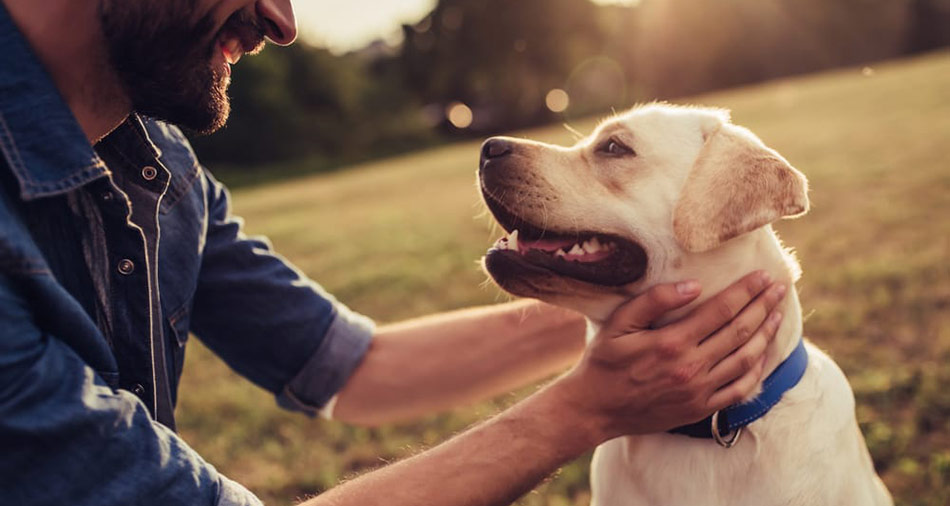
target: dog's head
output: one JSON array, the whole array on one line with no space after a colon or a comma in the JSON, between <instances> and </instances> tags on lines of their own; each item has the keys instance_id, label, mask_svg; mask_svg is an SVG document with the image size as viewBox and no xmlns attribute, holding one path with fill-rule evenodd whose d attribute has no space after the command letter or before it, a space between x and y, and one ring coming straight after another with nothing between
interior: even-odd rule
<instances>
[{"instance_id":1,"label":"dog's head","mask_svg":"<svg viewBox=\"0 0 950 506\"><path fill-rule=\"evenodd\" d=\"M503 289L516 295L537 298L602 318L620 302L663 280L673 264L718 249L730 241L782 218L804 214L808 207L806 178L747 129L731 124L726 111L655 104L635 109L603 122L592 135L569 148L510 138L491 138L483 144L479 174L480 187L487 206L508 235L497 241L484 258L485 269Z\"/></svg>"}]
</instances>

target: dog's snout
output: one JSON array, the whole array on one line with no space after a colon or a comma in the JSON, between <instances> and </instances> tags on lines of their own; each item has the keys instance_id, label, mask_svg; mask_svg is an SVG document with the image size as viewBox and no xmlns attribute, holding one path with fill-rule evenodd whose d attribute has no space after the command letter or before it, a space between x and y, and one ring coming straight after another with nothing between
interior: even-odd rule
<instances>
[{"instance_id":1,"label":"dog's snout","mask_svg":"<svg viewBox=\"0 0 950 506\"><path fill-rule=\"evenodd\" d=\"M483 161L504 157L512 152L513 147L510 141L500 138L490 138L482 145L482 157Z\"/></svg>"}]
</instances>

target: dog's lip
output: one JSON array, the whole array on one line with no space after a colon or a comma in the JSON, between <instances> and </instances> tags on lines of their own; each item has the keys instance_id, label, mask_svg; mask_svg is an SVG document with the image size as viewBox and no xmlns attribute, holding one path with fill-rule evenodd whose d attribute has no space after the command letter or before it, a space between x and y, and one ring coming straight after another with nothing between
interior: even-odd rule
<instances>
[{"instance_id":1,"label":"dog's lip","mask_svg":"<svg viewBox=\"0 0 950 506\"><path fill-rule=\"evenodd\" d=\"M522 223L526 223L522 218L512 211L507 208L501 201L493 196L491 192L486 189L483 183L482 190L483 199L490 211L500 226L507 232L512 232L519 229L518 225Z\"/></svg>"},{"instance_id":2,"label":"dog's lip","mask_svg":"<svg viewBox=\"0 0 950 506\"><path fill-rule=\"evenodd\" d=\"M585 235L592 235L579 231L570 231L558 230L545 227L540 227L528 221L510 209L483 187L483 198L490 211L505 232L511 233L517 230L522 239L539 241L548 238L558 238L573 237L577 239Z\"/></svg>"}]
</instances>

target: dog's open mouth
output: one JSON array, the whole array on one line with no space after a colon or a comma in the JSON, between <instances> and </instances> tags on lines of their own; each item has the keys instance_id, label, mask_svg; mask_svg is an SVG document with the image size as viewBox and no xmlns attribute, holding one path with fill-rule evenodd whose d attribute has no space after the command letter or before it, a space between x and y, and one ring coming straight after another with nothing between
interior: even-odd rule
<instances>
[{"instance_id":1,"label":"dog's open mouth","mask_svg":"<svg viewBox=\"0 0 950 506\"><path fill-rule=\"evenodd\" d=\"M561 232L536 226L515 214L487 194L485 200L496 219L508 234L499 239L488 252L486 260L490 271L493 267L509 272L513 270L534 271L541 269L563 276L594 284L609 286L622 286L636 281L644 275L648 263L644 249L633 241L611 234L595 232Z\"/></svg>"}]
</instances>

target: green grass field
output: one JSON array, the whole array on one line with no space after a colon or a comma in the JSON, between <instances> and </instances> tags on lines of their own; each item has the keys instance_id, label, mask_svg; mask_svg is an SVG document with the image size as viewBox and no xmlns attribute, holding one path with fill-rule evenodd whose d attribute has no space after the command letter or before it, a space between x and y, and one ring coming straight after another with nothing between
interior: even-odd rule
<instances>
[{"instance_id":1,"label":"green grass field","mask_svg":"<svg viewBox=\"0 0 950 506\"><path fill-rule=\"evenodd\" d=\"M777 226L786 243L797 248L805 274L799 286L806 315L806 334L839 361L857 393L859 419L878 469L900 505L943 506L950 503L950 51L872 67L874 71L849 69L690 98L682 101L731 108L735 122L750 128L810 177L813 208L807 217ZM473 141L358 166L343 171L237 191L235 209L246 218L249 232L269 235L277 249L352 307L384 322L435 311L506 300L478 269L476 261L496 237L479 203L474 180L479 144ZM225 474L247 485L269 504L282 504L319 492L348 477L429 447L519 399L517 394L410 424L368 430L315 420L277 410L270 396L240 379L197 343L189 351L178 414L182 436ZM587 504L587 461L571 463L520 503L527 505ZM571 135L559 125L522 134L555 143L570 143ZM571 124L589 133L596 118Z\"/></svg>"}]
</instances>

